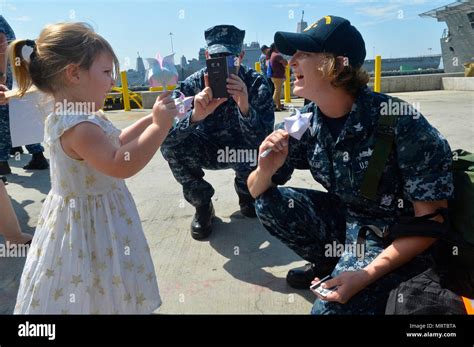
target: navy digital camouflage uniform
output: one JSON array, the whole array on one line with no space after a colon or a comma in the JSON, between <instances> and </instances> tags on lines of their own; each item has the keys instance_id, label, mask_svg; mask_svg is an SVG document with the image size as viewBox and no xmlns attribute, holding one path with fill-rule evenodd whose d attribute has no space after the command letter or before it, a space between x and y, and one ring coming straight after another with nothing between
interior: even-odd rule
<instances>
[{"instance_id":1,"label":"navy digital camouflage uniform","mask_svg":"<svg viewBox=\"0 0 474 347\"><path fill-rule=\"evenodd\" d=\"M360 270L370 263L383 251L384 243L373 233L368 233L363 257L346 247L340 258L333 258L334 253L326 253L329 245L335 242L355 246L360 227L364 225L374 225L380 228L393 225L398 215L413 215L412 201L430 201L448 199L454 194L451 170L451 151L446 139L420 115L400 115L397 120L394 148L384 169L377 194L377 201L368 200L360 194L360 188L368 162L373 152L375 140L375 130L383 102L388 102L390 96L372 92L366 87L358 95L346 122L338 138L334 141L316 105L312 102L303 108L301 112L313 112L310 127L299 142L290 137L289 154L285 163L271 179L275 185L256 199L256 212L265 228L303 258L312 263L322 272L331 273L333 277L345 271ZM389 291L402 282L425 270L431 263L430 251L426 251L405 265L375 282L354 296L345 304L316 300L312 310L312 314L383 314ZM289 180L294 169L309 169L314 179L323 185L328 192L277 186L285 184ZM401 102L393 97L392 102Z\"/></svg>"},{"instance_id":2,"label":"navy digital camouflage uniform","mask_svg":"<svg viewBox=\"0 0 474 347\"><path fill-rule=\"evenodd\" d=\"M219 160L219 151L231 151L246 150L253 151L256 165L259 146L266 136L273 131L274 121L273 100L267 83L264 77L255 71L241 64L238 74L247 87L249 100L249 112L247 116L242 115L236 102L231 97L211 114L200 122L190 123L192 109L173 127L161 147L161 152L168 163L176 180L182 185L185 199L196 208L210 203L214 192L213 187L203 179L204 173L203 169L218 170L232 168L236 174L234 185L239 197L253 201L246 183L248 176L255 168L252 162L231 162ZM221 30L224 25L211 28L207 38L209 54L221 53L225 51L238 55L242 49L243 31ZM205 89L204 78L208 68L204 68L190 76L181 83L180 90L185 96L193 96Z\"/></svg>"},{"instance_id":3,"label":"navy digital camouflage uniform","mask_svg":"<svg viewBox=\"0 0 474 347\"><path fill-rule=\"evenodd\" d=\"M9 108L8 104L6 105L0 106L0 161L7 161L9 158L9 153L12 147L11 140L10 130L9 115ZM0 33L4 33L9 43L15 39L15 35L12 29L2 15L0 15ZM31 154L43 152L44 151L43 147L39 144L32 144L26 146L27 149ZM11 90L13 81L12 76L12 72L10 64L8 64L7 69L7 81L6 85Z\"/></svg>"}]
</instances>

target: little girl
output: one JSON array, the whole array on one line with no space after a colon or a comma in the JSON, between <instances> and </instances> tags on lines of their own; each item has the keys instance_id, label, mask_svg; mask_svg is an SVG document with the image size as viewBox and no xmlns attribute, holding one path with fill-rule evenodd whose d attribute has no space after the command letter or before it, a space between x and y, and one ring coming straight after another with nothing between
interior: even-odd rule
<instances>
[{"instance_id":1,"label":"little girl","mask_svg":"<svg viewBox=\"0 0 474 347\"><path fill-rule=\"evenodd\" d=\"M161 303L154 267L135 204L123 180L139 172L151 159L165 138L178 112L169 93L162 94L156 101L151 114L122 131L116 128L99 110L107 93L114 84L114 76L118 70L118 61L108 42L83 23L60 23L45 27L36 41L26 40L15 40L10 47L10 56L21 95L33 85L55 98L55 111L47 117L45 127L45 142L50 146L51 182L52 187L44 203L23 272L14 313L20 314L77 314L150 313L157 309Z\"/></svg>"}]
</instances>

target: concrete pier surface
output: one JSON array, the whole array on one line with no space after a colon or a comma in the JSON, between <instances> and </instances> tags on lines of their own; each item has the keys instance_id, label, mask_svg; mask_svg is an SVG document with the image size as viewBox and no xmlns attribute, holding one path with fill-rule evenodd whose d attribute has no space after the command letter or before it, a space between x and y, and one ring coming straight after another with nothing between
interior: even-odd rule
<instances>
[{"instance_id":1,"label":"concrete pier surface","mask_svg":"<svg viewBox=\"0 0 474 347\"><path fill-rule=\"evenodd\" d=\"M215 188L214 204L218 218L214 226L214 231L208 240L199 242L192 239L189 231L194 209L184 200L180 186L175 180L166 162L159 151L150 163L137 175L127 180L127 184L135 199L150 247L164 304L156 313L199 314L309 314L315 296L309 291L293 289L286 284L285 277L288 270L306 263L280 242L268 234L257 219L250 219L240 215L237 196L233 187L233 170L217 171L206 171L206 178ZM450 142L452 149L462 148L474 152L474 91L428 91L426 92L400 93L392 94L418 106L421 112ZM21 168L31 157L27 154L23 154L20 161L10 160L13 173L8 176L9 184L7 188L22 227L26 232L33 233L41 206L50 188L49 171L26 172ZM23 265L24 258L2 257L0 261L0 314L12 314ZM108 116L119 128L123 128L147 114L150 110L134 110L130 112L116 111L107 112ZM292 179L287 185L317 189L323 188L312 179L308 171L296 171ZM289 113L277 112L275 117L280 121ZM303 105L303 99L297 99L292 102L297 108Z\"/></svg>"}]
</instances>

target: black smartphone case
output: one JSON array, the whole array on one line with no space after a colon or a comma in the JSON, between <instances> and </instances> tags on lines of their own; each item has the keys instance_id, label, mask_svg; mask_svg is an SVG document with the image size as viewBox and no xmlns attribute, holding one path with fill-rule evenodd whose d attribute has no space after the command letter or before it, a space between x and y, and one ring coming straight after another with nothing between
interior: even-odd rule
<instances>
[{"instance_id":1,"label":"black smartphone case","mask_svg":"<svg viewBox=\"0 0 474 347\"><path fill-rule=\"evenodd\" d=\"M206 60L207 70L209 82L209 85L212 90L213 98L229 98L230 96L227 91L227 83L226 79L232 74L237 74L237 66L235 66L235 58L237 57L231 56L213 58Z\"/></svg>"}]
</instances>

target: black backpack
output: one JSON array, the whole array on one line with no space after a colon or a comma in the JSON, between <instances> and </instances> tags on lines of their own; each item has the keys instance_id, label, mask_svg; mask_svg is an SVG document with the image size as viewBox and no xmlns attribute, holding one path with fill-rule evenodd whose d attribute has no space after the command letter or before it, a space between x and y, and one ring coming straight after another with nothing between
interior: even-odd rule
<instances>
[{"instance_id":1,"label":"black backpack","mask_svg":"<svg viewBox=\"0 0 474 347\"><path fill-rule=\"evenodd\" d=\"M433 248L433 252L436 266L427 273L421 274L409 281L402 283L399 288L393 291L391 295L398 295L402 289L407 293L429 296L428 291L423 291L419 285L421 282L430 283L426 288L431 288L431 292L436 292L435 288L438 284L437 295L441 298L446 298L445 304L455 297L457 302L462 302L459 296L474 298L474 155L466 151L457 150L453 152L453 161L454 199L448 202L448 208L439 210L432 214L420 217L400 217L396 224L383 233L371 226L366 226L362 232L373 231L379 236L391 240L400 236L434 236L440 238ZM379 117L376 132L376 139L373 153L364 176L360 191L363 196L374 201L377 199L377 189L385 166L394 144L397 116L389 115ZM444 219L443 224L429 219L440 213ZM418 299L418 304L422 305L424 299ZM453 297L449 299L448 292L452 292ZM393 312L398 312L393 304L392 306ZM409 308L405 311L416 311L416 309ZM393 297L391 303L395 303ZM429 306L429 302L425 303Z\"/></svg>"}]
</instances>

